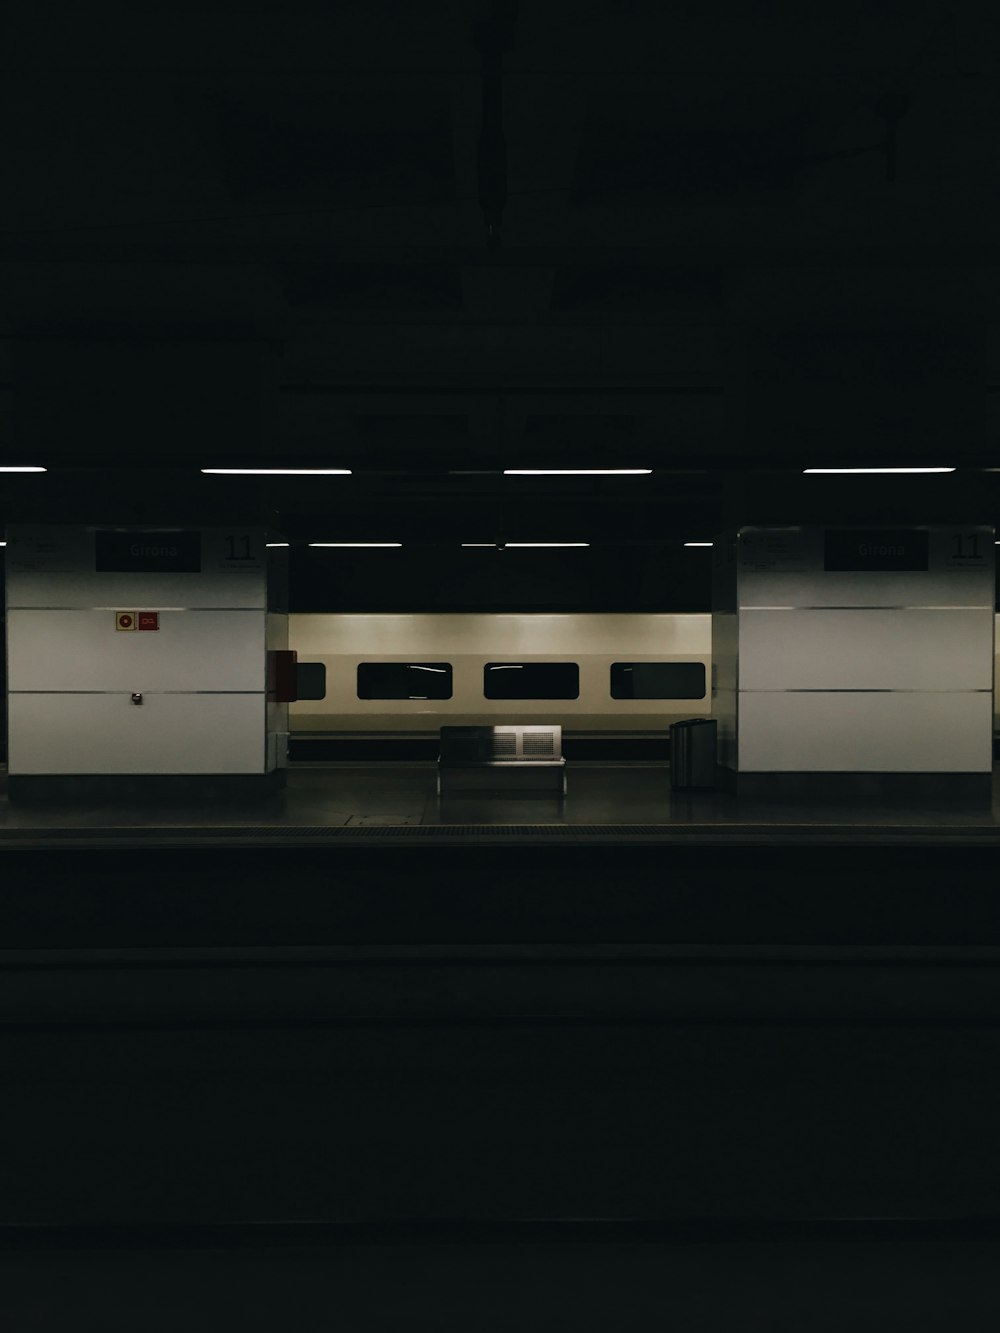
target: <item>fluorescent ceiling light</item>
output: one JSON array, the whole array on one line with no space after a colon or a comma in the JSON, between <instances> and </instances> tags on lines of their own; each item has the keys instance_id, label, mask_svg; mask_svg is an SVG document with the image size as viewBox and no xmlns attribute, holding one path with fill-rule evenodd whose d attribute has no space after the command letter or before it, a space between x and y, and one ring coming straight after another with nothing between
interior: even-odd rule
<instances>
[{"instance_id":1,"label":"fluorescent ceiling light","mask_svg":"<svg viewBox=\"0 0 1000 1333\"><path fill-rule=\"evenodd\" d=\"M397 548L403 545L398 542L311 542L306 544L310 547L341 548Z\"/></svg>"},{"instance_id":2,"label":"fluorescent ceiling light","mask_svg":"<svg viewBox=\"0 0 1000 1333\"><path fill-rule=\"evenodd\" d=\"M203 468L199 470L205 474L230 475L352 475L351 469L335 468Z\"/></svg>"},{"instance_id":3,"label":"fluorescent ceiling light","mask_svg":"<svg viewBox=\"0 0 1000 1333\"><path fill-rule=\"evenodd\" d=\"M513 468L503 470L503 475L546 476L590 476L613 475L650 475L653 469L639 468L577 469L561 469Z\"/></svg>"},{"instance_id":4,"label":"fluorescent ceiling light","mask_svg":"<svg viewBox=\"0 0 1000 1333\"><path fill-rule=\"evenodd\" d=\"M265 543L266 548L276 548L287 547L291 544L287 542L272 542L270 543Z\"/></svg>"},{"instance_id":5,"label":"fluorescent ceiling light","mask_svg":"<svg viewBox=\"0 0 1000 1333\"><path fill-rule=\"evenodd\" d=\"M956 471L955 467L850 467L846 468L809 468L802 470L806 474L815 473L838 474L863 473L915 474L920 473L948 473Z\"/></svg>"},{"instance_id":6,"label":"fluorescent ceiling light","mask_svg":"<svg viewBox=\"0 0 1000 1333\"><path fill-rule=\"evenodd\" d=\"M48 471L45 467L39 466L4 465L0 465L0 472L7 473L39 473Z\"/></svg>"},{"instance_id":7,"label":"fluorescent ceiling light","mask_svg":"<svg viewBox=\"0 0 1000 1333\"><path fill-rule=\"evenodd\" d=\"M8 543L4 540L0 540L0 547L5 547Z\"/></svg>"},{"instance_id":8,"label":"fluorescent ceiling light","mask_svg":"<svg viewBox=\"0 0 1000 1333\"><path fill-rule=\"evenodd\" d=\"M712 542L698 542L693 541L682 543L686 547L711 547L715 544Z\"/></svg>"},{"instance_id":9,"label":"fluorescent ceiling light","mask_svg":"<svg viewBox=\"0 0 1000 1333\"><path fill-rule=\"evenodd\" d=\"M462 547L468 549L478 548L483 549L540 548L588 547L591 543L577 542L508 542L504 543L461 543Z\"/></svg>"}]
</instances>

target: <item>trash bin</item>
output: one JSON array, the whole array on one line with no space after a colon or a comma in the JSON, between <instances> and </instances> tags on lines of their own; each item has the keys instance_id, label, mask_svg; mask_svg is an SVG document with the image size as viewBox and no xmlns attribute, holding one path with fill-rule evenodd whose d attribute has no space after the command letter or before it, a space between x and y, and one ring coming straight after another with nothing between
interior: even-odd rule
<instances>
[{"instance_id":1,"label":"trash bin","mask_svg":"<svg viewBox=\"0 0 1000 1333\"><path fill-rule=\"evenodd\" d=\"M706 789L714 788L716 779L717 719L695 718L675 723L670 726L671 755L670 766L671 787L675 789L701 788Z\"/></svg>"}]
</instances>

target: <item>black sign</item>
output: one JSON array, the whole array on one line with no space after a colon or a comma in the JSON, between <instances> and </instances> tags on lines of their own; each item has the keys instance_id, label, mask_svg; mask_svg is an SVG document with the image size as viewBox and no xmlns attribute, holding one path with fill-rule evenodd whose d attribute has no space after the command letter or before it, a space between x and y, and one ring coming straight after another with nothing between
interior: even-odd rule
<instances>
[{"instance_id":1,"label":"black sign","mask_svg":"<svg viewBox=\"0 0 1000 1333\"><path fill-rule=\"evenodd\" d=\"M201 571L201 534L197 531L126 532L110 531L98 531L95 535L96 572L182 573L196 573Z\"/></svg>"},{"instance_id":2,"label":"black sign","mask_svg":"<svg viewBox=\"0 0 1000 1333\"><path fill-rule=\"evenodd\" d=\"M853 572L872 571L927 571L929 567L928 546L928 533L924 530L889 529L885 530L829 529L825 531L824 570Z\"/></svg>"}]
</instances>

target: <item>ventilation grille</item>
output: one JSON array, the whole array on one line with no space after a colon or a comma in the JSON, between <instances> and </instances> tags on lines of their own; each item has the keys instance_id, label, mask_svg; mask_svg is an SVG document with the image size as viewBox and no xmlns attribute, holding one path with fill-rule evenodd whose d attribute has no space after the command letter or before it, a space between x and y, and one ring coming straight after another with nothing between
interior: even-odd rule
<instances>
[{"instance_id":1,"label":"ventilation grille","mask_svg":"<svg viewBox=\"0 0 1000 1333\"><path fill-rule=\"evenodd\" d=\"M555 738L551 732L525 732L523 736L523 753L525 757L548 758L555 758Z\"/></svg>"},{"instance_id":2,"label":"ventilation grille","mask_svg":"<svg viewBox=\"0 0 1000 1333\"><path fill-rule=\"evenodd\" d=\"M517 757L517 737L515 732L503 732L496 730L493 737L492 746L492 752L495 759L512 758Z\"/></svg>"}]
</instances>

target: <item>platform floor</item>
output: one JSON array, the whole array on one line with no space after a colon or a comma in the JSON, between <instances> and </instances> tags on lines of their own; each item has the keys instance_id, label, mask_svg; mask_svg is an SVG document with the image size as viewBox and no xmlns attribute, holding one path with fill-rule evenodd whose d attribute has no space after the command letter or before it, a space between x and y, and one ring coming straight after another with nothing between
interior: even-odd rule
<instances>
[{"instance_id":1,"label":"platform floor","mask_svg":"<svg viewBox=\"0 0 1000 1333\"><path fill-rule=\"evenodd\" d=\"M443 798L436 793L436 765L431 762L303 763L291 766L285 791L253 800L169 804L95 802L37 806L11 804L6 797L6 775L0 770L0 845L84 844L164 841L173 845L211 841L249 843L400 840L549 841L750 840L915 840L1000 840L1000 764L995 770L992 806L974 809L899 800L875 805L858 802L754 801L720 792L672 792L667 767L659 764L578 762L568 766L566 797L475 794Z\"/></svg>"}]
</instances>

